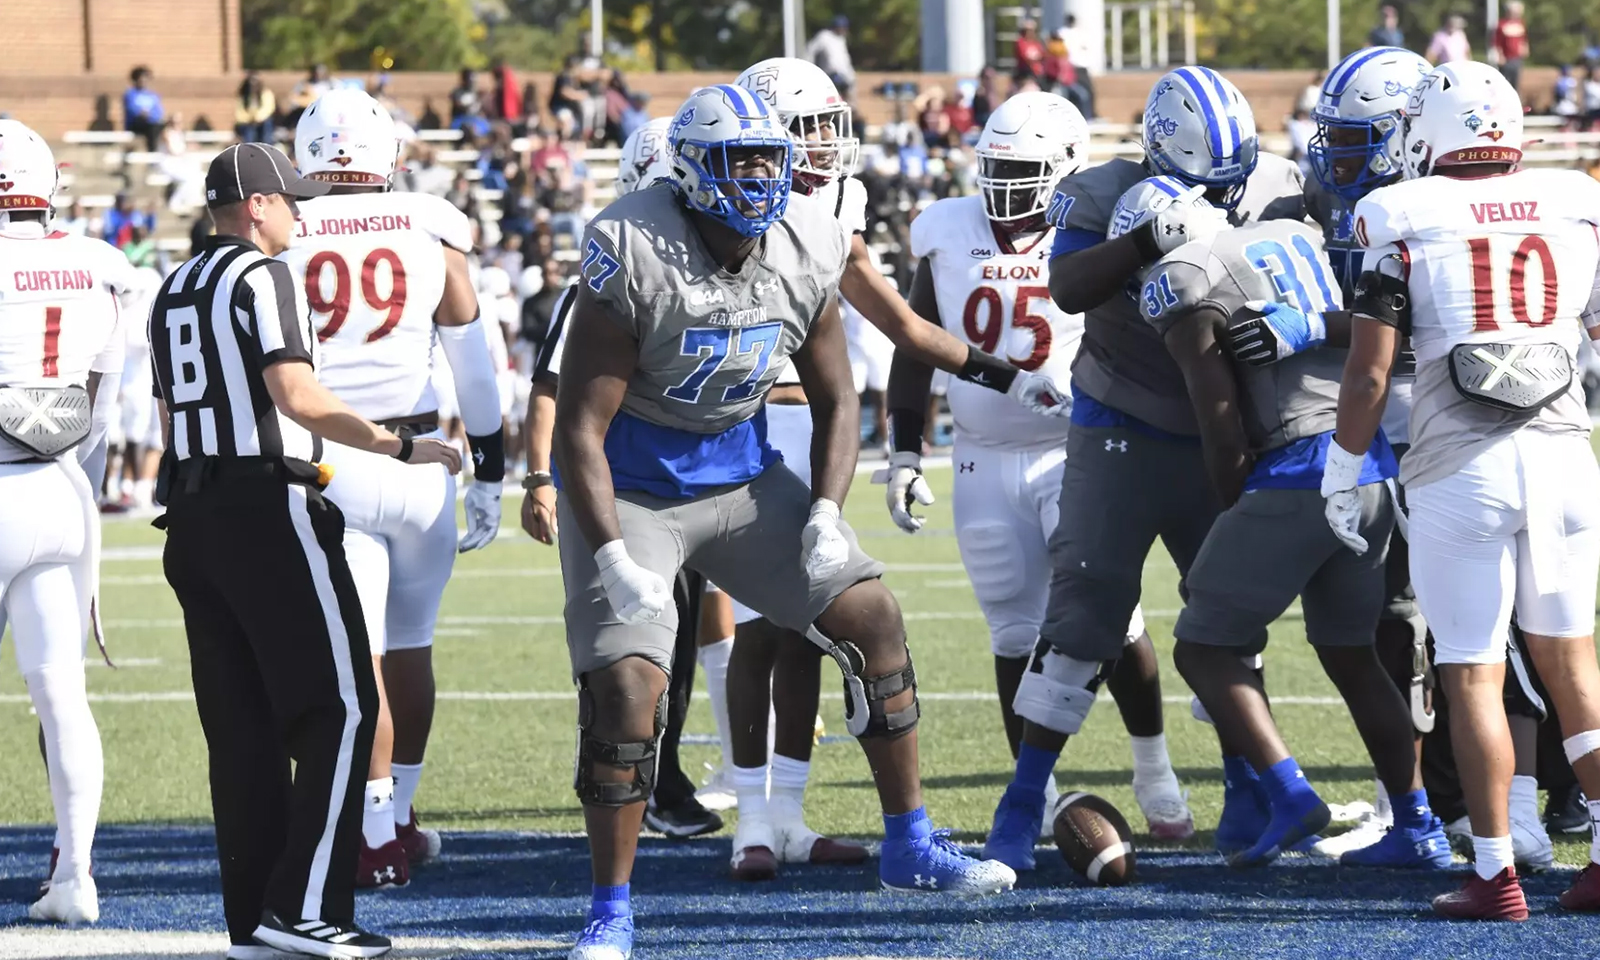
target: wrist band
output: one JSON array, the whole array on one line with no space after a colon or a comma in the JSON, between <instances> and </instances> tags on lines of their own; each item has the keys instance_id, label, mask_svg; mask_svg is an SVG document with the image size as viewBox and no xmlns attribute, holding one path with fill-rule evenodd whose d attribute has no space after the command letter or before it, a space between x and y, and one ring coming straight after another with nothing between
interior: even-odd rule
<instances>
[{"instance_id":1,"label":"wrist band","mask_svg":"<svg viewBox=\"0 0 1600 960\"><path fill-rule=\"evenodd\" d=\"M398 435L401 445L400 450L394 454L394 458L402 462L408 462L413 452L413 440L407 431Z\"/></svg>"},{"instance_id":2,"label":"wrist band","mask_svg":"<svg viewBox=\"0 0 1600 960\"><path fill-rule=\"evenodd\" d=\"M1007 393L1020 370L1012 364L969 345L966 361L957 375L959 379L992 389L1002 393Z\"/></svg>"}]
</instances>

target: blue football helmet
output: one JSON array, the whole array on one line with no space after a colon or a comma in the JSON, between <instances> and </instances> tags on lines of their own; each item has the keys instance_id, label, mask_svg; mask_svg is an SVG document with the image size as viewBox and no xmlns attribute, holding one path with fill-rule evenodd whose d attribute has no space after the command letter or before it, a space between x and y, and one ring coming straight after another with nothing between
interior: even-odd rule
<instances>
[{"instance_id":1,"label":"blue football helmet","mask_svg":"<svg viewBox=\"0 0 1600 960\"><path fill-rule=\"evenodd\" d=\"M748 237L758 237L784 216L790 192L792 165L792 140L773 109L760 97L739 85L721 84L695 90L675 114L667 136L673 156L672 175L686 204ZM752 151L767 153L774 169L771 177L734 177L736 170Z\"/></svg>"},{"instance_id":2,"label":"blue football helmet","mask_svg":"<svg viewBox=\"0 0 1600 960\"><path fill-rule=\"evenodd\" d=\"M1231 210L1241 201L1245 185L1258 160L1258 137L1252 109L1237 88L1218 73L1204 66L1176 68L1159 79L1147 99L1143 121L1147 164L1153 174L1172 176L1191 185L1204 186L1212 204Z\"/></svg>"},{"instance_id":3,"label":"blue football helmet","mask_svg":"<svg viewBox=\"0 0 1600 960\"><path fill-rule=\"evenodd\" d=\"M1360 50L1346 57L1326 78L1314 115L1318 130L1307 148L1316 180L1326 190L1350 206L1380 186L1399 180L1405 171L1401 130L1405 107L1415 85L1433 69L1424 58L1408 50L1394 47L1373 47Z\"/></svg>"}]
</instances>

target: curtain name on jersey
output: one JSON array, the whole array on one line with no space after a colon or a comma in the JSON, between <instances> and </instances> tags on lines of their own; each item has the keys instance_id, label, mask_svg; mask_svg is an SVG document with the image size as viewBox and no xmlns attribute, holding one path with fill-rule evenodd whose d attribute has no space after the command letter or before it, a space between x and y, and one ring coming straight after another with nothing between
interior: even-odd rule
<instances>
[{"instance_id":1,"label":"curtain name on jersey","mask_svg":"<svg viewBox=\"0 0 1600 960\"><path fill-rule=\"evenodd\" d=\"M22 292L83 291L94 289L97 285L91 271L83 269L50 269L48 270L18 270L13 272L13 283L15 291Z\"/></svg>"}]
</instances>

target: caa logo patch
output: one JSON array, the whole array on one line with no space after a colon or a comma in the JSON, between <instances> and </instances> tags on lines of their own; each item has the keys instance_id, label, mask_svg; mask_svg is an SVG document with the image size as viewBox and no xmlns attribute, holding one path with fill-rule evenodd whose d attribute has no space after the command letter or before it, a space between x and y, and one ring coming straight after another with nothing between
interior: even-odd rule
<instances>
[{"instance_id":1,"label":"caa logo patch","mask_svg":"<svg viewBox=\"0 0 1600 960\"><path fill-rule=\"evenodd\" d=\"M725 303L726 298L723 290L719 288L709 290L696 290L690 292L689 299L692 306L701 306Z\"/></svg>"}]
</instances>

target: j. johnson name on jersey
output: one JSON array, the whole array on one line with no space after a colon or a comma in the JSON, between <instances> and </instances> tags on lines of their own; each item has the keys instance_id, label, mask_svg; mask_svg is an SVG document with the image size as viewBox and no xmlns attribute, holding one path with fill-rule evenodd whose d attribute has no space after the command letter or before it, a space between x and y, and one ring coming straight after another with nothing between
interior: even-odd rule
<instances>
[{"instance_id":1,"label":"j. johnson name on jersey","mask_svg":"<svg viewBox=\"0 0 1600 960\"><path fill-rule=\"evenodd\" d=\"M19 292L36 292L88 290L94 288L95 284L91 271L79 269L73 270L22 270L14 272L13 281L15 289Z\"/></svg>"},{"instance_id":2,"label":"j. johnson name on jersey","mask_svg":"<svg viewBox=\"0 0 1600 960\"><path fill-rule=\"evenodd\" d=\"M403 215L374 215L363 217L331 218L299 221L296 237L352 235L373 232L403 231L411 229L411 217Z\"/></svg>"}]
</instances>

